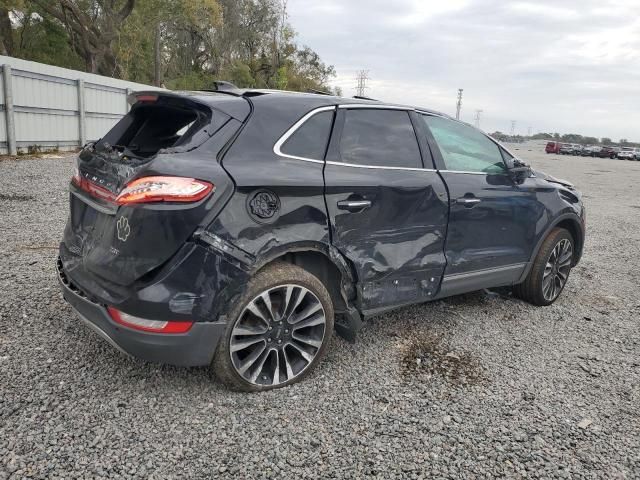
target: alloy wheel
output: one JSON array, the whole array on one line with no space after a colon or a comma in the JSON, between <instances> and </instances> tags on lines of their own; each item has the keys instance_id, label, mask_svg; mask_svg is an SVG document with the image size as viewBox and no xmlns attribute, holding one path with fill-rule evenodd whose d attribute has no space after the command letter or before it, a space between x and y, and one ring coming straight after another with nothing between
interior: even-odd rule
<instances>
[{"instance_id":1,"label":"alloy wheel","mask_svg":"<svg viewBox=\"0 0 640 480\"><path fill-rule=\"evenodd\" d=\"M542 292L545 300L552 301L557 298L566 284L572 264L573 248L571 242L567 239L562 239L554 247L548 259L544 270L542 282Z\"/></svg>"},{"instance_id":2,"label":"alloy wheel","mask_svg":"<svg viewBox=\"0 0 640 480\"><path fill-rule=\"evenodd\" d=\"M251 300L241 313L232 330L229 349L233 366L237 373L251 384L261 386L275 386L288 382L297 377L310 366L320 350L326 333L326 317L324 309L318 297L310 290L300 285L288 284L266 290Z\"/></svg>"}]
</instances>

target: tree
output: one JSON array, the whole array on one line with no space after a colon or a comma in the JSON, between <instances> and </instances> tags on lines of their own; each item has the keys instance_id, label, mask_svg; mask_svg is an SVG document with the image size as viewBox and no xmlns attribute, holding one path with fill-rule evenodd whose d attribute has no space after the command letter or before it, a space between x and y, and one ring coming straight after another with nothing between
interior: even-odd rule
<instances>
[{"instance_id":1,"label":"tree","mask_svg":"<svg viewBox=\"0 0 640 480\"><path fill-rule=\"evenodd\" d=\"M13 30L10 16L13 9L17 6L15 1L9 0L0 0L0 54L5 55L14 55L13 40Z\"/></svg>"},{"instance_id":2,"label":"tree","mask_svg":"<svg viewBox=\"0 0 640 480\"><path fill-rule=\"evenodd\" d=\"M602 137L601 140L601 144L607 146L612 144L612 140L610 138L606 137Z\"/></svg>"},{"instance_id":3,"label":"tree","mask_svg":"<svg viewBox=\"0 0 640 480\"><path fill-rule=\"evenodd\" d=\"M0 47L19 57L145 83L152 83L178 89L212 89L215 80L229 80L241 87L272 88L298 90L329 90L328 81L336 74L333 66L326 64L313 49L296 45L296 33L288 21L286 0L0 0L0 23ZM10 23L2 25L3 12Z\"/></svg>"},{"instance_id":4,"label":"tree","mask_svg":"<svg viewBox=\"0 0 640 480\"><path fill-rule=\"evenodd\" d=\"M548 133L541 133L543 132L535 134L531 137L534 140L546 140L554 138L552 137L554 136Z\"/></svg>"},{"instance_id":5,"label":"tree","mask_svg":"<svg viewBox=\"0 0 640 480\"><path fill-rule=\"evenodd\" d=\"M41 15L47 15L56 19L64 25L68 32L68 40L73 50L77 52L84 60L86 71L120 77L116 57L113 51L113 45L126 20L133 10L137 0L28 0L36 7Z\"/></svg>"}]
</instances>

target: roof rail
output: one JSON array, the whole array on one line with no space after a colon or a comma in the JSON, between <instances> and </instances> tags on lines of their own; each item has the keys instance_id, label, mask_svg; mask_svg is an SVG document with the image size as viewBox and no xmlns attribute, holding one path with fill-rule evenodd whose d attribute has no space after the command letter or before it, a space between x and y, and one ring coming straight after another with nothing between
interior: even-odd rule
<instances>
[{"instance_id":1,"label":"roof rail","mask_svg":"<svg viewBox=\"0 0 640 480\"><path fill-rule=\"evenodd\" d=\"M220 93L232 95L237 96L242 96L242 91L238 87L231 83L226 81L214 81L213 84L214 88L204 88L197 90L200 91L207 92Z\"/></svg>"},{"instance_id":2,"label":"roof rail","mask_svg":"<svg viewBox=\"0 0 640 480\"><path fill-rule=\"evenodd\" d=\"M314 89L307 89L307 93L310 93L324 95L332 95L332 93L326 91Z\"/></svg>"},{"instance_id":3,"label":"roof rail","mask_svg":"<svg viewBox=\"0 0 640 480\"><path fill-rule=\"evenodd\" d=\"M214 81L213 83L215 87L215 91L231 91L238 90L238 87L230 82L224 81Z\"/></svg>"},{"instance_id":4,"label":"roof rail","mask_svg":"<svg viewBox=\"0 0 640 480\"><path fill-rule=\"evenodd\" d=\"M367 100L379 102L380 100L364 96L361 96L357 95L352 97L355 99L366 100Z\"/></svg>"}]
</instances>

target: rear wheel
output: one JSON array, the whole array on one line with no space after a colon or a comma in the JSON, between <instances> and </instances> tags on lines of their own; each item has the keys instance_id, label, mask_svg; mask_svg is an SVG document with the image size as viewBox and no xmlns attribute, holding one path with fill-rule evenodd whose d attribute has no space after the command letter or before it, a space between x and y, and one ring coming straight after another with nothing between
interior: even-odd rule
<instances>
[{"instance_id":1,"label":"rear wheel","mask_svg":"<svg viewBox=\"0 0 640 480\"><path fill-rule=\"evenodd\" d=\"M559 297L565 286L573 265L574 251L574 239L567 230L555 227L544 241L524 282L514 287L514 295L530 303L540 306L550 305Z\"/></svg>"},{"instance_id":2,"label":"rear wheel","mask_svg":"<svg viewBox=\"0 0 640 480\"><path fill-rule=\"evenodd\" d=\"M268 390L285 386L299 381L309 374L325 353L334 328L334 314L330 295L320 280L300 267L284 263L275 263L262 270L251 280L245 293L231 312L225 334L217 348L213 364L216 375L228 385L236 390L253 391Z\"/></svg>"}]
</instances>

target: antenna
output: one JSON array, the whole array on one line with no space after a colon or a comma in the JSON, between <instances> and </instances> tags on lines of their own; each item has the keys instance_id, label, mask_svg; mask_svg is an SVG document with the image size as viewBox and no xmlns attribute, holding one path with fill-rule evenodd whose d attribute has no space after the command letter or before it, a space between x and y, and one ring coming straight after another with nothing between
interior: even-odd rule
<instances>
[{"instance_id":1,"label":"antenna","mask_svg":"<svg viewBox=\"0 0 640 480\"><path fill-rule=\"evenodd\" d=\"M474 116L475 123L475 127L479 129L480 129L480 117L483 112L483 110L482 109L479 109L475 110L475 118Z\"/></svg>"},{"instance_id":2,"label":"antenna","mask_svg":"<svg viewBox=\"0 0 640 480\"><path fill-rule=\"evenodd\" d=\"M456 119L459 120L460 118L460 113L462 104L462 100L463 90L462 88L458 89L457 99L456 108Z\"/></svg>"},{"instance_id":3,"label":"antenna","mask_svg":"<svg viewBox=\"0 0 640 480\"><path fill-rule=\"evenodd\" d=\"M369 80L368 73L370 72L367 70L361 70L357 72L356 79L357 83L356 88L357 96L364 97L365 95L365 90L368 88L366 84L367 80Z\"/></svg>"}]
</instances>

